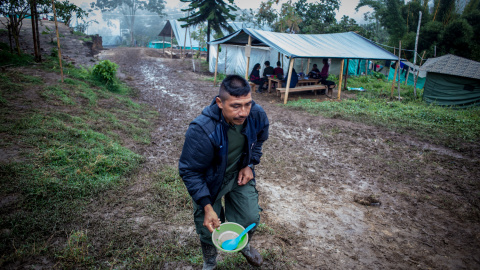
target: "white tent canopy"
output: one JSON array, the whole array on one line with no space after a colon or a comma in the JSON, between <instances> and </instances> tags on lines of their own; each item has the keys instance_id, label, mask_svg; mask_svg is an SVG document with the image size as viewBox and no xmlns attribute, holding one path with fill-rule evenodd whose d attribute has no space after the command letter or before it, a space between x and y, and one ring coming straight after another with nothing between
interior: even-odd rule
<instances>
[{"instance_id":1,"label":"white tent canopy","mask_svg":"<svg viewBox=\"0 0 480 270\"><path fill-rule=\"evenodd\" d=\"M209 42L212 45L221 44L244 45L248 44L248 37L252 36L252 46L266 46L274 48L279 52L291 58L331 58L354 59L389 60L397 60L398 57L375 44L371 41L353 32L329 34L317 34L313 35L305 34L291 34L272 32L249 28L245 28L220 39Z\"/></svg>"}]
</instances>

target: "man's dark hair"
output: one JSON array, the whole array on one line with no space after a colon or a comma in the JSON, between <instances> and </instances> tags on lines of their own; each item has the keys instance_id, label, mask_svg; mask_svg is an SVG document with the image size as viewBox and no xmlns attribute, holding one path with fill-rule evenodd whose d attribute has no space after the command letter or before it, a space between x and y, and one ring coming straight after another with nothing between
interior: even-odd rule
<instances>
[{"instance_id":1,"label":"man's dark hair","mask_svg":"<svg viewBox=\"0 0 480 270\"><path fill-rule=\"evenodd\" d=\"M279 61L277 61L277 66L281 66L281 62Z\"/></svg>"},{"instance_id":2,"label":"man's dark hair","mask_svg":"<svg viewBox=\"0 0 480 270\"><path fill-rule=\"evenodd\" d=\"M249 94L251 90L250 86L246 79L238 75L228 75L222 82L219 91L219 96L222 102L226 100L230 94L230 96L238 97L245 96Z\"/></svg>"},{"instance_id":3,"label":"man's dark hair","mask_svg":"<svg viewBox=\"0 0 480 270\"><path fill-rule=\"evenodd\" d=\"M269 61L265 61L265 63L263 63L267 66L270 66L270 62Z\"/></svg>"},{"instance_id":4,"label":"man's dark hair","mask_svg":"<svg viewBox=\"0 0 480 270\"><path fill-rule=\"evenodd\" d=\"M313 64L314 69L316 66L317 68L317 64Z\"/></svg>"}]
</instances>

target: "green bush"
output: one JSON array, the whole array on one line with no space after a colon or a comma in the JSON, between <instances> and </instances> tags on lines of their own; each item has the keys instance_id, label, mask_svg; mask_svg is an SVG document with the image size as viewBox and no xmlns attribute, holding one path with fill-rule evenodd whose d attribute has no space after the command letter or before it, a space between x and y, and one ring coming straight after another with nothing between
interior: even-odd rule
<instances>
[{"instance_id":1,"label":"green bush","mask_svg":"<svg viewBox=\"0 0 480 270\"><path fill-rule=\"evenodd\" d=\"M94 66L93 71L93 75L100 80L108 84L112 84L114 82L118 65L108 60L103 60L98 63L98 64Z\"/></svg>"}]
</instances>

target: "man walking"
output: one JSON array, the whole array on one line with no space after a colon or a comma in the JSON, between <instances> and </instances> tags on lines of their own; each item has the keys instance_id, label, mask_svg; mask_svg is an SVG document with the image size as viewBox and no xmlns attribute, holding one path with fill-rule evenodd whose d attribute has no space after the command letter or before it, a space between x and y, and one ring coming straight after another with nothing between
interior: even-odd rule
<instances>
[{"instance_id":1,"label":"man walking","mask_svg":"<svg viewBox=\"0 0 480 270\"><path fill-rule=\"evenodd\" d=\"M269 122L265 111L252 100L250 86L244 78L237 75L229 75L223 81L220 87L219 94L189 126L179 163L179 172L194 203L194 220L197 233L200 238L204 261L203 269L215 269L217 252L211 238L211 233L226 220L237 223L245 227L253 223L259 224L261 209L258 204L258 193L256 189L254 166L260 163L262 146L268 135ZM260 266L263 260L260 254L249 243L241 252L251 265ZM256 228L256 227L249 232L249 242ZM221 197L224 197L225 208L222 207Z\"/></svg>"}]
</instances>

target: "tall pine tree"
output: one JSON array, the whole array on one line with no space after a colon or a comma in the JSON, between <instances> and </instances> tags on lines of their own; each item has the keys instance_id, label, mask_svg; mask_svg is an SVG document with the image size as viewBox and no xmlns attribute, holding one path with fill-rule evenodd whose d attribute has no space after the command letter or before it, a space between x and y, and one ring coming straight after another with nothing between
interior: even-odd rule
<instances>
[{"instance_id":1,"label":"tall pine tree","mask_svg":"<svg viewBox=\"0 0 480 270\"><path fill-rule=\"evenodd\" d=\"M189 16L179 19L179 20L187 23L181 26L184 27L194 26L207 21L207 42L210 42L211 29L218 33L223 33L222 29L233 33L234 29L226 22L230 20L234 21L236 16L229 13L238 9L233 4L234 0L181 0L181 2L190 3L188 8L181 10L188 12ZM210 50L207 44L207 61L209 61Z\"/></svg>"}]
</instances>

